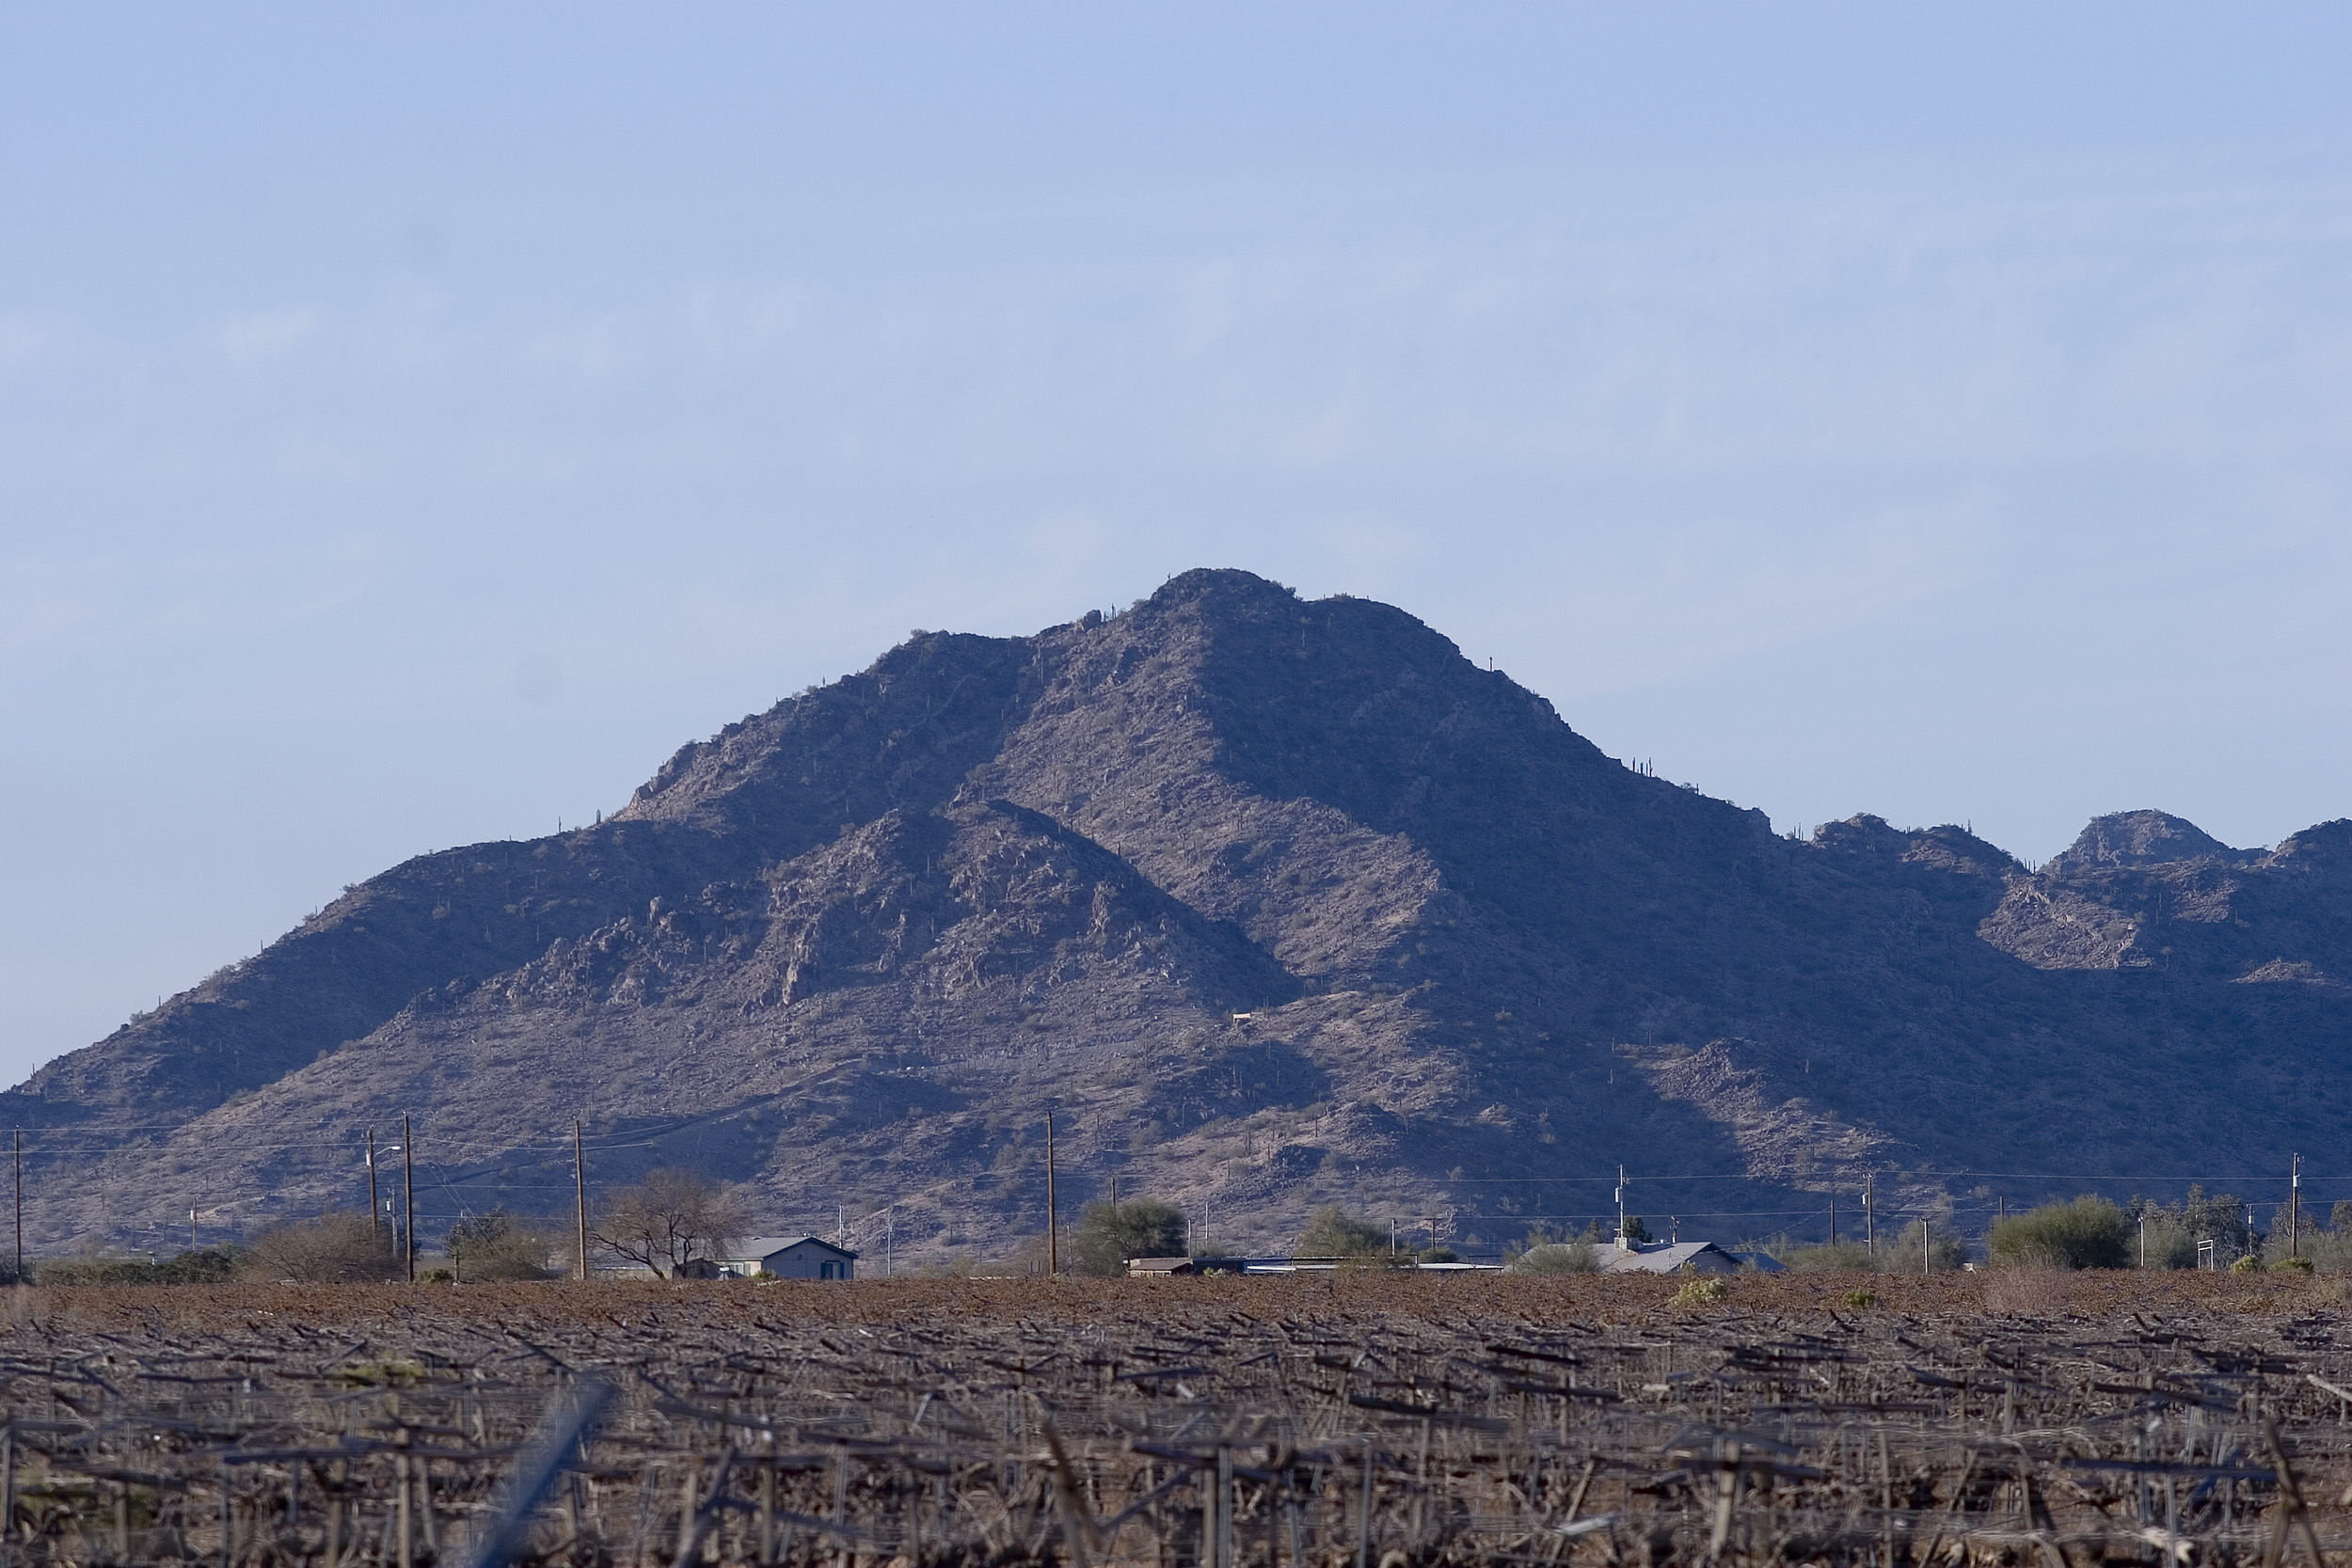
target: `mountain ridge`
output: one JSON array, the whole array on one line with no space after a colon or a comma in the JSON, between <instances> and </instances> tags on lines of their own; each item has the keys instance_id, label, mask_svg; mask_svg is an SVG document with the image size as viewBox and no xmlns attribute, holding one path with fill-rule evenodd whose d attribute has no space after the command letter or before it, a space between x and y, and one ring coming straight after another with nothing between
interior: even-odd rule
<instances>
[{"instance_id":1,"label":"mountain ridge","mask_svg":"<svg viewBox=\"0 0 2352 1568\"><path fill-rule=\"evenodd\" d=\"M2162 812L2115 813L2038 872L1957 826L1906 832L1863 815L1794 841L1751 812L1612 761L1533 694L1399 609L1343 595L1311 602L1247 572L1186 572L1129 610L1007 639L922 631L861 671L680 747L619 811L589 829L419 857L357 885L283 939L10 1090L10 1114L36 1137L91 1147L75 1189L27 1194L43 1245L135 1239L187 1206L154 1191L154 1169L232 1198L214 1223L245 1229L351 1197L358 1130L413 1117L430 1217L564 1191L572 1119L597 1129L599 1180L677 1160L743 1182L774 1226L812 1227L856 1206L911 1259L997 1250L1042 1223L1035 1125L1052 1109L1063 1127L1065 1203L1120 1181L1186 1203L1221 1240L1273 1250L1316 1203L1428 1215L1472 1245L1605 1211L1605 1172L1630 1164L1652 1199L1730 1235L1806 1227L1825 1187L1871 1176L1899 1202L1947 1216L2010 1179L2065 1149L2081 1189L2226 1149L2232 1169L2312 1138L2346 1106L2352 821L2318 825L2267 851L2235 851ZM2201 1100L2196 1130L2158 1122L2167 1085L2226 1079L2245 1092Z\"/></svg>"}]
</instances>

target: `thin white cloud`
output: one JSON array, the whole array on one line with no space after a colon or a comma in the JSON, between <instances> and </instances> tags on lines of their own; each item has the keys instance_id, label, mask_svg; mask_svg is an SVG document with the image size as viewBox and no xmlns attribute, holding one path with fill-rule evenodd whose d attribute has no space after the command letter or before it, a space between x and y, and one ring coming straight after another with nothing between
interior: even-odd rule
<instances>
[{"instance_id":1,"label":"thin white cloud","mask_svg":"<svg viewBox=\"0 0 2352 1568\"><path fill-rule=\"evenodd\" d=\"M304 307L234 315L220 325L214 335L221 356L235 369L248 371L283 361L317 340L323 328L325 314L315 308Z\"/></svg>"}]
</instances>

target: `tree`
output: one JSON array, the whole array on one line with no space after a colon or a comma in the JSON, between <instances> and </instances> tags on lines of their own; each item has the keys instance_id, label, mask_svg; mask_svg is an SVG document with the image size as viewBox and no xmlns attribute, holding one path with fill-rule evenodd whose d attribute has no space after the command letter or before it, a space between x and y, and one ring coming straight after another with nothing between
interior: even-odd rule
<instances>
[{"instance_id":1,"label":"tree","mask_svg":"<svg viewBox=\"0 0 2352 1568\"><path fill-rule=\"evenodd\" d=\"M1642 1217L1629 1215L1624 1220L1618 1240L1623 1246L1629 1250L1653 1240Z\"/></svg>"},{"instance_id":2,"label":"tree","mask_svg":"<svg viewBox=\"0 0 2352 1568\"><path fill-rule=\"evenodd\" d=\"M501 1206L482 1214L464 1218L452 1227L442 1242L457 1280L493 1281L550 1278L548 1261L554 1245L545 1226L512 1215Z\"/></svg>"},{"instance_id":3,"label":"tree","mask_svg":"<svg viewBox=\"0 0 2352 1568\"><path fill-rule=\"evenodd\" d=\"M679 1267L697 1259L715 1259L747 1229L748 1220L741 1201L732 1189L710 1182L696 1172L666 1167L650 1172L640 1185L607 1196L600 1206L591 1231L591 1242L614 1257L666 1277L675 1275Z\"/></svg>"},{"instance_id":4,"label":"tree","mask_svg":"<svg viewBox=\"0 0 2352 1568\"><path fill-rule=\"evenodd\" d=\"M1183 1255L1186 1246L1184 1217L1172 1204L1144 1196L1113 1207L1106 1203L1089 1203L1083 1208L1072 1251L1074 1273L1104 1277L1123 1275L1128 1259L1163 1258Z\"/></svg>"},{"instance_id":5,"label":"tree","mask_svg":"<svg viewBox=\"0 0 2352 1568\"><path fill-rule=\"evenodd\" d=\"M405 1277L405 1265L398 1248L370 1214L357 1211L330 1212L311 1221L283 1223L264 1232L251 1243L248 1272L261 1278L325 1282L359 1282Z\"/></svg>"},{"instance_id":6,"label":"tree","mask_svg":"<svg viewBox=\"0 0 2352 1568\"><path fill-rule=\"evenodd\" d=\"M1315 1212L1294 1243L1296 1257L1356 1259L1387 1255L1392 1250L1391 1234L1375 1221L1348 1213L1336 1203Z\"/></svg>"},{"instance_id":7,"label":"tree","mask_svg":"<svg viewBox=\"0 0 2352 1568\"><path fill-rule=\"evenodd\" d=\"M2129 1267L2134 1261L2134 1219L2107 1198L2086 1194L2070 1202L2047 1204L1997 1222L1992 1229L1988 1249L1992 1262L2005 1266L2071 1270Z\"/></svg>"}]
</instances>

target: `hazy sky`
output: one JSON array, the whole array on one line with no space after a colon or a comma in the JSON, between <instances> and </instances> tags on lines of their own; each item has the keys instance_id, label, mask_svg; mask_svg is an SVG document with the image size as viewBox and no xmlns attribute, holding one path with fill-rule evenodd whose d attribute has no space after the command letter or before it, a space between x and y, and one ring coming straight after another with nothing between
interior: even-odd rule
<instances>
[{"instance_id":1,"label":"hazy sky","mask_svg":"<svg viewBox=\"0 0 2352 1568\"><path fill-rule=\"evenodd\" d=\"M545 832L618 805L679 743L857 667L916 626L1025 634L1210 564L1396 602L1541 693L1602 748L1797 826L1871 810L1905 826L1955 820L2039 860L2097 813L2157 805L2244 846L2352 812L2346 506L2352 451L2352 11L2339 6L29 6L0 7L0 711L8 841L0 923L0 1075L11 1080L278 935L348 883L423 849Z\"/></svg>"}]
</instances>

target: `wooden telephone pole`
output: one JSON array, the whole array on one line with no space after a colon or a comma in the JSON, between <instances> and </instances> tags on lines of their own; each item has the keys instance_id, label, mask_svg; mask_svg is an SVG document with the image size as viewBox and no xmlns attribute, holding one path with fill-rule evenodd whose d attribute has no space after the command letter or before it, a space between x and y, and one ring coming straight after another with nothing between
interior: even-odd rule
<instances>
[{"instance_id":1,"label":"wooden telephone pole","mask_svg":"<svg viewBox=\"0 0 2352 1568\"><path fill-rule=\"evenodd\" d=\"M417 1247L414 1233L413 1169L413 1139L408 1117L403 1118L403 1140L405 1204L405 1231L407 1281L415 1282Z\"/></svg>"},{"instance_id":2,"label":"wooden telephone pole","mask_svg":"<svg viewBox=\"0 0 2352 1568\"><path fill-rule=\"evenodd\" d=\"M2291 1258L2299 1257L2299 1178L2300 1157L2299 1153L2293 1156L2289 1224Z\"/></svg>"},{"instance_id":3,"label":"wooden telephone pole","mask_svg":"<svg viewBox=\"0 0 2352 1568\"><path fill-rule=\"evenodd\" d=\"M1046 1194L1048 1212L1049 1276L1057 1275L1058 1272L1055 1177L1055 1152L1053 1117L1049 1111L1045 1117L1046 1131L1045 1159L1046 1174Z\"/></svg>"},{"instance_id":4,"label":"wooden telephone pole","mask_svg":"<svg viewBox=\"0 0 2352 1568\"><path fill-rule=\"evenodd\" d=\"M576 1213L579 1277L583 1281L590 1278L584 1192L584 1160L581 1123L576 1118L575 1133Z\"/></svg>"}]
</instances>

